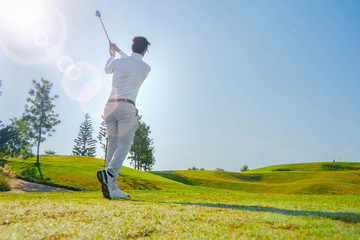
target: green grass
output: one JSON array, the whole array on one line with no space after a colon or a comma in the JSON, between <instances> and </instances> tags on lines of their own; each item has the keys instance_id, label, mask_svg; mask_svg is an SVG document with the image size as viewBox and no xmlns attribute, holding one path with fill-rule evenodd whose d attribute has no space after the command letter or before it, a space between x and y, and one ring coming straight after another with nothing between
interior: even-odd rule
<instances>
[{"instance_id":1,"label":"green grass","mask_svg":"<svg viewBox=\"0 0 360 240\"><path fill-rule=\"evenodd\" d=\"M360 163L358 162L320 162L316 163L304 163L292 164L274 165L266 167L255 169L248 172L255 173L259 172L288 171L314 171L318 172L325 171L349 171L347 170L356 171L360 171Z\"/></svg>"},{"instance_id":2,"label":"green grass","mask_svg":"<svg viewBox=\"0 0 360 240\"><path fill-rule=\"evenodd\" d=\"M133 196L128 200L108 200L103 198L100 191L38 193L0 193L0 239L179 239L360 239L360 197L359 193L360 173L357 167L359 163L341 164L333 170L326 169L322 163L313 164L272 166L262 170L254 170L244 173L237 173L221 171L167 171L147 173L123 167L119 179L120 187ZM81 188L87 190L99 190L99 185L96 178L96 171L103 168L103 160L94 158L71 156L41 156L41 170L44 177L44 181ZM3 160L0 164L7 164L21 176L40 179L34 158L25 160L21 159ZM281 168L288 170L273 170Z\"/></svg>"},{"instance_id":3,"label":"green grass","mask_svg":"<svg viewBox=\"0 0 360 240\"><path fill-rule=\"evenodd\" d=\"M0 164L3 165L7 163L13 170L15 170L17 175L41 181L74 187L84 190L100 190L100 185L96 177L97 170L104 169L104 160L90 157L74 156L66 156L40 155L40 170L43 176L43 179L41 179L38 168L35 166L36 158L29 158L25 160L21 158L16 158L5 160L0 160ZM139 171L123 166L118 179L118 185L126 190L131 189L146 190L157 190L171 188L188 188L187 185L145 172Z\"/></svg>"},{"instance_id":4,"label":"green grass","mask_svg":"<svg viewBox=\"0 0 360 240\"><path fill-rule=\"evenodd\" d=\"M314 195L272 194L247 193L228 190L193 187L189 189L152 191L148 190L131 190L132 200L105 200L99 191L85 192L50 193L0 193L0 239L142 239L360 239L360 233L360 196L356 195Z\"/></svg>"},{"instance_id":5,"label":"green grass","mask_svg":"<svg viewBox=\"0 0 360 240\"><path fill-rule=\"evenodd\" d=\"M309 163L305 164L292 164L271 166L242 173L238 173L222 171L197 171L193 170L175 171L154 171L153 174L164 177L190 185L225 189L252 192L294 194L292 193L303 194L360 194L360 163ZM285 172L283 169L287 169Z\"/></svg>"},{"instance_id":6,"label":"green grass","mask_svg":"<svg viewBox=\"0 0 360 240\"><path fill-rule=\"evenodd\" d=\"M119 186L125 190L151 190L174 189L186 189L195 186L207 187L258 193L307 194L360 194L360 163L306 163L302 164L291 164L271 166L264 168L257 169L242 173L229 172L225 171L197 171L193 170L175 171L156 171L149 173L135 170L124 166L122 169L118 178ZM104 160L90 157L70 156L62 156L44 155L39 157L41 164L40 168L44 178L43 181L79 188L85 190L99 190L100 186L96 177L96 171L104 168ZM24 160L19 158L0 161L3 166L6 162L20 176L41 180L38 169L35 165L35 158L31 158Z\"/></svg>"},{"instance_id":7,"label":"green grass","mask_svg":"<svg viewBox=\"0 0 360 240\"><path fill-rule=\"evenodd\" d=\"M6 178L0 174L0 191L7 191L11 190L11 188Z\"/></svg>"}]
</instances>

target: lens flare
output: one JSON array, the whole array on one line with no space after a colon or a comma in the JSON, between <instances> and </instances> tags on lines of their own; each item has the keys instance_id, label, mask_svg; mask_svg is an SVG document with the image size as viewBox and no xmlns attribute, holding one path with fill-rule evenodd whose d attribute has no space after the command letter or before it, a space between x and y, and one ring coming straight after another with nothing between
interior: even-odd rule
<instances>
[{"instance_id":1,"label":"lens flare","mask_svg":"<svg viewBox=\"0 0 360 240\"><path fill-rule=\"evenodd\" d=\"M69 98L75 100L83 102L88 102L101 91L102 86L101 75L98 69L97 69L92 65L87 62L81 62L79 63L73 64L67 67L63 78L61 83L65 91Z\"/></svg>"},{"instance_id":2,"label":"lens flare","mask_svg":"<svg viewBox=\"0 0 360 240\"><path fill-rule=\"evenodd\" d=\"M73 64L71 65L67 68L65 73L67 78L71 80L75 80L79 79L81 75L81 71L80 67L76 64Z\"/></svg>"},{"instance_id":3,"label":"lens flare","mask_svg":"<svg viewBox=\"0 0 360 240\"><path fill-rule=\"evenodd\" d=\"M4 50L8 56L20 62L29 63L34 63L45 60L53 56L60 47L63 42L65 33L65 23L62 15L51 1L33 0L10 0L8 1L0 1L0 45Z\"/></svg>"},{"instance_id":4,"label":"lens flare","mask_svg":"<svg viewBox=\"0 0 360 240\"><path fill-rule=\"evenodd\" d=\"M65 72L69 66L73 65L74 62L73 62L72 58L71 58L67 56L63 56L59 58L57 62L57 66L58 68L61 72Z\"/></svg>"},{"instance_id":5,"label":"lens flare","mask_svg":"<svg viewBox=\"0 0 360 240\"><path fill-rule=\"evenodd\" d=\"M33 41L39 46L45 46L48 42L48 36L45 32L41 31L40 31L33 33Z\"/></svg>"},{"instance_id":6,"label":"lens flare","mask_svg":"<svg viewBox=\"0 0 360 240\"><path fill-rule=\"evenodd\" d=\"M4 21L16 28L27 28L41 21L41 13L43 10L43 0L34 0L30 1L26 0L12 0L10 1L1 1L0 6L0 13Z\"/></svg>"},{"instance_id":7,"label":"lens flare","mask_svg":"<svg viewBox=\"0 0 360 240\"><path fill-rule=\"evenodd\" d=\"M50 43L49 43L45 46L45 50L49 52L53 52L54 50L54 45Z\"/></svg>"},{"instance_id":8,"label":"lens flare","mask_svg":"<svg viewBox=\"0 0 360 240\"><path fill-rule=\"evenodd\" d=\"M103 79L99 79L101 82L101 91L96 95L89 101L87 102L83 102L79 101L80 106L82 109L84 113L89 113L92 117L97 119L101 119L104 114L104 107L108 97L108 95L111 89L111 83L107 82Z\"/></svg>"},{"instance_id":9,"label":"lens flare","mask_svg":"<svg viewBox=\"0 0 360 240\"><path fill-rule=\"evenodd\" d=\"M95 67L91 64L86 61L78 63L73 63L73 60L67 56L63 56L58 60L57 65L60 71L65 73L64 74L61 84L64 90L69 98L78 102L82 109L84 113L89 113L92 117L100 119L103 114L103 109L109 93L111 89L111 84L104 81L101 77L100 71Z\"/></svg>"}]
</instances>

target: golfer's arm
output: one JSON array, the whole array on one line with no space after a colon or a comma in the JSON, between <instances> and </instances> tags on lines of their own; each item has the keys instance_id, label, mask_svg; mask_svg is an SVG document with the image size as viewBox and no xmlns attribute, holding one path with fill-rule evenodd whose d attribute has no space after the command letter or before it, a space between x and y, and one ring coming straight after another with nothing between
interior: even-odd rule
<instances>
[{"instance_id":1,"label":"golfer's arm","mask_svg":"<svg viewBox=\"0 0 360 240\"><path fill-rule=\"evenodd\" d=\"M122 51L120 49L118 52L122 59L123 58L128 57L128 55Z\"/></svg>"},{"instance_id":2,"label":"golfer's arm","mask_svg":"<svg viewBox=\"0 0 360 240\"><path fill-rule=\"evenodd\" d=\"M105 66L105 72L108 74L112 74L114 70L113 67L113 63L112 65L114 58L112 55L107 61L106 65Z\"/></svg>"}]
</instances>

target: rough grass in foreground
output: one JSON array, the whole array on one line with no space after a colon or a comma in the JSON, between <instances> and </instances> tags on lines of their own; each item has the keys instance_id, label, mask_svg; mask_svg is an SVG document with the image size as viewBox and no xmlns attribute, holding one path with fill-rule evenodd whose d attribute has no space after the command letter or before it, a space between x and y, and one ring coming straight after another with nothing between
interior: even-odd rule
<instances>
[{"instance_id":1,"label":"rough grass in foreground","mask_svg":"<svg viewBox=\"0 0 360 240\"><path fill-rule=\"evenodd\" d=\"M329 239L360 239L360 210L358 204L360 200L360 196L298 195L264 194L243 193L238 191L193 188L192 190L154 191L129 191L132 196L132 200L105 200L100 192L38 193L17 194L13 193L0 193L0 239L155 239Z\"/></svg>"}]
</instances>

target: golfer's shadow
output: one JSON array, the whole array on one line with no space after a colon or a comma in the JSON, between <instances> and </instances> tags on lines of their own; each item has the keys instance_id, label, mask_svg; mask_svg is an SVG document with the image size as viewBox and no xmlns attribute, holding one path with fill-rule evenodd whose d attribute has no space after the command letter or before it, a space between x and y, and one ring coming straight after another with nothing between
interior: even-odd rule
<instances>
[{"instance_id":1,"label":"golfer's shadow","mask_svg":"<svg viewBox=\"0 0 360 240\"><path fill-rule=\"evenodd\" d=\"M314 211L298 210L284 209L272 207L254 206L225 204L203 203L179 202L165 202L161 201L161 202L141 200L136 200L128 199L128 201L144 202L161 203L165 203L185 205L192 205L205 207L218 208L230 209L243 210L259 212L268 212L294 216L320 217L328 218L334 220L338 220L349 223L356 223L360 222L360 214L356 213L348 212L334 212Z\"/></svg>"}]
</instances>

